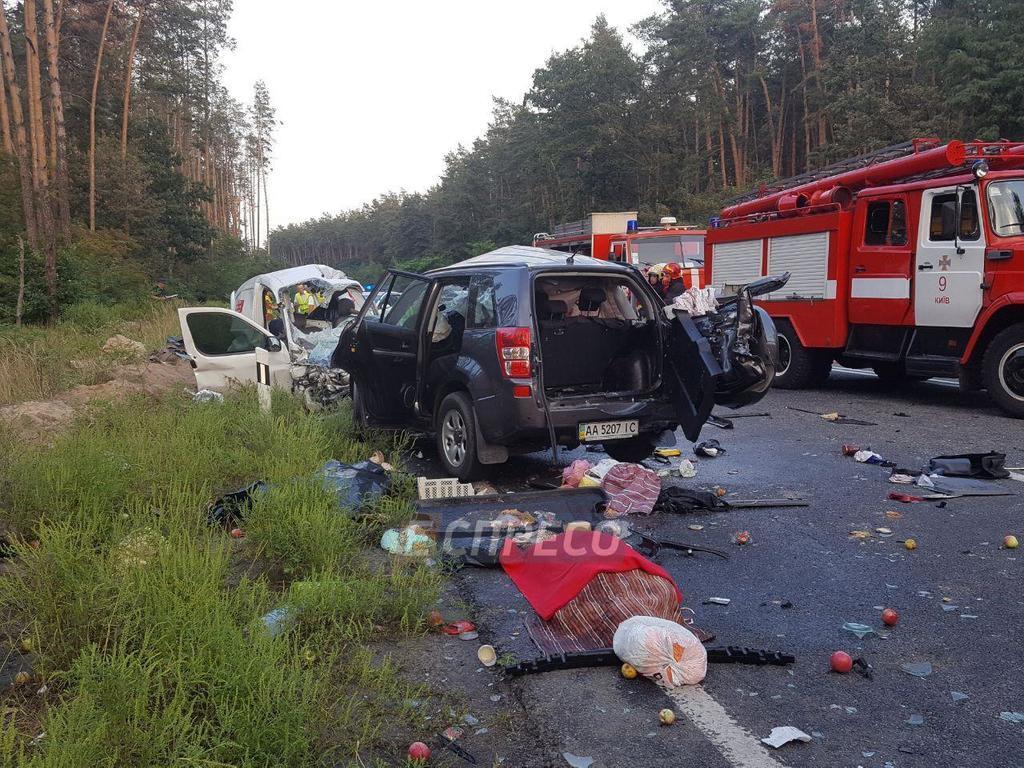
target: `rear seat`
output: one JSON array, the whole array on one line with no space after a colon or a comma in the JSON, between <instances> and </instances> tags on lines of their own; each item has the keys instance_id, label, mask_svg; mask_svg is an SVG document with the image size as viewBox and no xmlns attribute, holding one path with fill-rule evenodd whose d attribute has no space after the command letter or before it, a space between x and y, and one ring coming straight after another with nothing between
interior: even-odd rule
<instances>
[{"instance_id":1,"label":"rear seat","mask_svg":"<svg viewBox=\"0 0 1024 768\"><path fill-rule=\"evenodd\" d=\"M569 308L565 301L553 300L539 293L536 302L542 349L545 359L545 383L547 387L587 387L592 390L608 387L619 389L618 382L622 377L612 375L613 385L608 380L611 369L620 364L632 345L632 329L629 323L622 320L596 317L607 298L606 290L596 286L588 286L581 289L577 304L578 313L566 318Z\"/></svg>"}]
</instances>

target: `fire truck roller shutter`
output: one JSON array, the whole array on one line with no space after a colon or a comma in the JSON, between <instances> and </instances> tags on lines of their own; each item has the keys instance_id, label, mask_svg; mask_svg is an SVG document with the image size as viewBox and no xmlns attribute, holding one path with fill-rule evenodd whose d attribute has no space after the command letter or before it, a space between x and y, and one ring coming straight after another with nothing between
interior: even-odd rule
<instances>
[{"instance_id":1,"label":"fire truck roller shutter","mask_svg":"<svg viewBox=\"0 0 1024 768\"><path fill-rule=\"evenodd\" d=\"M712 245L713 251L711 283L719 292L725 292L726 287L735 287L742 286L761 277L763 243L762 239L717 244Z\"/></svg>"},{"instance_id":2,"label":"fire truck roller shutter","mask_svg":"<svg viewBox=\"0 0 1024 768\"><path fill-rule=\"evenodd\" d=\"M765 300L786 300L794 297L801 298L833 299L836 295L836 283L827 278L829 246L829 231L774 238L769 239L768 274L772 275L790 272L791 276L783 290L766 296Z\"/></svg>"}]
</instances>

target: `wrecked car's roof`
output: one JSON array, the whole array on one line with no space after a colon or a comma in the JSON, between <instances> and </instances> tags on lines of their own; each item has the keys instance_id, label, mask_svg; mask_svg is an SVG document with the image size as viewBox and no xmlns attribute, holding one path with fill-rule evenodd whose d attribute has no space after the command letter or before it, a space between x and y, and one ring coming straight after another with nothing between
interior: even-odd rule
<instances>
[{"instance_id":1,"label":"wrecked car's roof","mask_svg":"<svg viewBox=\"0 0 1024 768\"><path fill-rule=\"evenodd\" d=\"M315 264L299 266L258 275L248 280L239 287L236 292L242 292L253 288L257 281L276 293L283 288L287 288L308 280L317 279L324 280L334 283L360 285L357 281L351 279L344 272L325 265Z\"/></svg>"},{"instance_id":2,"label":"wrecked car's roof","mask_svg":"<svg viewBox=\"0 0 1024 768\"><path fill-rule=\"evenodd\" d=\"M473 269L486 266L520 266L532 269L563 268L567 265L570 254L554 250L527 246L516 245L503 247L457 263L433 270L428 274L435 274L453 270L469 268ZM602 269L619 272L630 272L628 267L615 263L576 254L571 263L573 267L592 269Z\"/></svg>"}]
</instances>

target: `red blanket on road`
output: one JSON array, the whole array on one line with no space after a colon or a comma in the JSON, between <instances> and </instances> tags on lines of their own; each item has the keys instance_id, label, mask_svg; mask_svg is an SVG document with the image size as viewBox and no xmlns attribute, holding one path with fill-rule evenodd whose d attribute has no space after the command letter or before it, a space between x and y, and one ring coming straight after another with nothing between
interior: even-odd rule
<instances>
[{"instance_id":1,"label":"red blanket on road","mask_svg":"<svg viewBox=\"0 0 1024 768\"><path fill-rule=\"evenodd\" d=\"M565 533L522 551L510 538L506 541L499 559L502 566L541 618L547 620L574 598L598 573L619 573L638 570L666 579L675 589L681 602L682 594L664 569L643 557L627 544L611 534L579 530Z\"/></svg>"}]
</instances>

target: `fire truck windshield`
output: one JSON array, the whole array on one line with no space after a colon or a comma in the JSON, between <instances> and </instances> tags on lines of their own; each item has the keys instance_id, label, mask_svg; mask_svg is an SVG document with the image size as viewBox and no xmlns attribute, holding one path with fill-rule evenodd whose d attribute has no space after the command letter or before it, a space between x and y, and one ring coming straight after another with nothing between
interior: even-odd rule
<instances>
[{"instance_id":1,"label":"fire truck windshield","mask_svg":"<svg viewBox=\"0 0 1024 768\"><path fill-rule=\"evenodd\" d=\"M990 221L995 234L1004 237L1024 234L1024 180L1009 180L990 183L987 193Z\"/></svg>"},{"instance_id":2,"label":"fire truck windshield","mask_svg":"<svg viewBox=\"0 0 1024 768\"><path fill-rule=\"evenodd\" d=\"M682 263L688 266L702 266L704 261L704 240L702 236L686 236L674 235L661 237L639 238L632 242L633 251L638 253L639 262L648 265L672 262Z\"/></svg>"}]
</instances>

